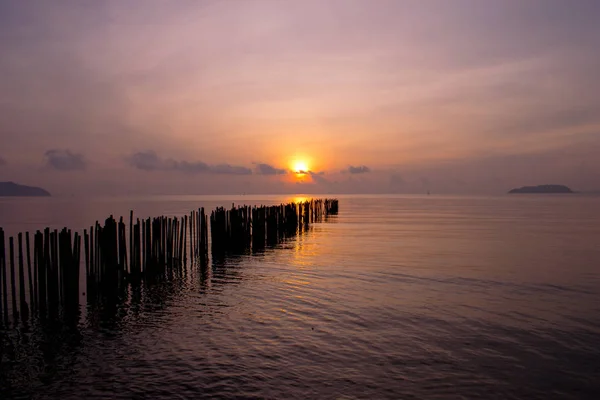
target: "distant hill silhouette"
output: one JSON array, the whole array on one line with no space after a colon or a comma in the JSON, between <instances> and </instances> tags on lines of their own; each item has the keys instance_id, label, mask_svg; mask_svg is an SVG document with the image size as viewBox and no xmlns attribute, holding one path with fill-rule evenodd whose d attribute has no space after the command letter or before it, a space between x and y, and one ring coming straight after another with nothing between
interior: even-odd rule
<instances>
[{"instance_id":1,"label":"distant hill silhouette","mask_svg":"<svg viewBox=\"0 0 600 400\"><path fill-rule=\"evenodd\" d=\"M20 196L37 197L50 196L50 193L44 189L37 187L28 186L22 185L12 182L0 182L0 196Z\"/></svg>"},{"instance_id":2,"label":"distant hill silhouette","mask_svg":"<svg viewBox=\"0 0 600 400\"><path fill-rule=\"evenodd\" d=\"M519 188L512 189L507 193L512 194L536 194L569 193L575 193L571 189L566 186L562 185L540 185L536 186L526 186Z\"/></svg>"}]
</instances>

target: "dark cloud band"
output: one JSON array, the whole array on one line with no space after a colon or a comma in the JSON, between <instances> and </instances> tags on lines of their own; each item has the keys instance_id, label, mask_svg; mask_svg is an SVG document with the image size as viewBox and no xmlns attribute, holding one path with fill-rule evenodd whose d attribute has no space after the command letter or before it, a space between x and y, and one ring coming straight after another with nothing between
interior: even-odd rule
<instances>
[{"instance_id":1,"label":"dark cloud band","mask_svg":"<svg viewBox=\"0 0 600 400\"><path fill-rule=\"evenodd\" d=\"M364 165L360 166L349 166L347 170L344 172L348 172L351 174L361 174L370 172L370 168Z\"/></svg>"},{"instance_id":2,"label":"dark cloud band","mask_svg":"<svg viewBox=\"0 0 600 400\"><path fill-rule=\"evenodd\" d=\"M252 170L242 166L236 166L228 164L220 164L212 166L200 161L192 162L183 160L163 159L151 150L134 153L127 157L127 161L129 165L137 169L147 171L178 171L188 173L206 173L236 175L248 175L252 174Z\"/></svg>"}]
</instances>

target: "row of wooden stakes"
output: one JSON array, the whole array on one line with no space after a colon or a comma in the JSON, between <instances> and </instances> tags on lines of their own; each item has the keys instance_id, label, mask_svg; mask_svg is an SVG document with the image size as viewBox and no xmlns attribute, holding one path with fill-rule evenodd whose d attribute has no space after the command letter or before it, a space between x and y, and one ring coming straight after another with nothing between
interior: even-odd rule
<instances>
[{"instance_id":1,"label":"row of wooden stakes","mask_svg":"<svg viewBox=\"0 0 600 400\"><path fill-rule=\"evenodd\" d=\"M24 323L31 317L56 319L60 316L68 317L79 314L80 295L86 296L88 301L112 296L127 286L169 277L186 271L188 265L206 267L208 260L209 238L209 217L202 207L182 217L161 217L134 220L133 211L129 214L129 230L122 216L118 221L110 215L101 225L98 221L81 235L66 228L60 231L47 228L33 234L33 254L31 250L29 232L9 238L7 248L4 231L0 227L0 324L9 325L10 315L15 326L20 319ZM274 245L308 228L310 223L322 221L326 216L338 214L338 199L320 199L272 206L234 206L230 209L218 208L210 213L210 247L214 257L222 257L228 254L243 254L249 251L260 251L269 245ZM85 292L81 289L82 237L84 246Z\"/></svg>"}]
</instances>

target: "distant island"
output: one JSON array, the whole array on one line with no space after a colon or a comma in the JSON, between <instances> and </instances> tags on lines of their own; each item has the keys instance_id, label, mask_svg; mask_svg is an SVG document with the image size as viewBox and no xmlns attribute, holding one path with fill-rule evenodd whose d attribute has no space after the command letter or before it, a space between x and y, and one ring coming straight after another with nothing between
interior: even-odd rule
<instances>
[{"instance_id":1,"label":"distant island","mask_svg":"<svg viewBox=\"0 0 600 400\"><path fill-rule=\"evenodd\" d=\"M574 193L569 187L562 185L539 185L537 186L526 186L519 188L512 189L507 193L512 194L547 194L570 193Z\"/></svg>"},{"instance_id":2,"label":"distant island","mask_svg":"<svg viewBox=\"0 0 600 400\"><path fill-rule=\"evenodd\" d=\"M28 186L22 185L12 182L0 182L0 196L16 196L39 197L50 196L50 193L44 189L37 187Z\"/></svg>"}]
</instances>

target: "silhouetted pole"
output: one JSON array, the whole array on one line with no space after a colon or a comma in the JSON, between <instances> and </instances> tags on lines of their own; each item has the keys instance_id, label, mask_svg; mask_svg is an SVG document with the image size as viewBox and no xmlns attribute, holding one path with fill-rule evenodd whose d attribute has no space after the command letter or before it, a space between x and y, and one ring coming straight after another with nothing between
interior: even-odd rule
<instances>
[{"instance_id":1,"label":"silhouetted pole","mask_svg":"<svg viewBox=\"0 0 600 400\"><path fill-rule=\"evenodd\" d=\"M18 233L18 240L19 274L19 287L20 307L21 315L24 322L28 317L28 306L26 301L25 284L24 264L23 247L22 233Z\"/></svg>"},{"instance_id":2,"label":"silhouetted pole","mask_svg":"<svg viewBox=\"0 0 600 400\"><path fill-rule=\"evenodd\" d=\"M2 301L3 316L5 325L8 325L8 298L7 281L6 258L5 236L4 232L0 227L0 277L2 285L2 298L0 298Z\"/></svg>"},{"instance_id":3,"label":"silhouetted pole","mask_svg":"<svg viewBox=\"0 0 600 400\"><path fill-rule=\"evenodd\" d=\"M129 234L129 246L130 256L129 267L130 273L133 272L134 268L134 253L135 251L133 243L133 235L134 237L133 228L133 210L131 210L130 213Z\"/></svg>"},{"instance_id":4,"label":"silhouetted pole","mask_svg":"<svg viewBox=\"0 0 600 400\"><path fill-rule=\"evenodd\" d=\"M36 309L35 308L35 299L33 281L34 283L34 278L32 275L31 261L30 248L30 237L29 232L26 232L26 248L27 264L28 280L30 304L32 310Z\"/></svg>"},{"instance_id":5,"label":"silhouetted pole","mask_svg":"<svg viewBox=\"0 0 600 400\"><path fill-rule=\"evenodd\" d=\"M11 292L12 296L11 298L12 302L13 320L14 324L18 320L18 316L16 296L15 270L14 261L14 241L12 235L9 239L9 259L10 263L11 281Z\"/></svg>"},{"instance_id":6,"label":"silhouetted pole","mask_svg":"<svg viewBox=\"0 0 600 400\"><path fill-rule=\"evenodd\" d=\"M187 215L184 216L183 231L184 232L183 239L183 261L184 267L187 263L187 244L188 242L187 237L188 219ZM190 244L191 242L191 237L190 239ZM191 254L191 249L190 252Z\"/></svg>"},{"instance_id":7,"label":"silhouetted pole","mask_svg":"<svg viewBox=\"0 0 600 400\"><path fill-rule=\"evenodd\" d=\"M275 245L308 229L311 223L319 222L325 216L338 214L338 199L313 199L302 202L265 206L237 206L233 203L231 208L218 207L209 214L200 208L180 217L161 216L133 222L133 209L129 216L129 241L127 237L127 226L122 216L117 221L112 215L101 225L98 221L88 230L83 230L86 282L88 302L103 299L114 299L128 285L134 286L143 280L150 280L187 275L188 246L192 266L198 262L203 269L208 259L209 233L209 217L213 257L220 258L228 254L245 254L249 251L260 251L266 244ZM29 233L25 233L25 254L23 254L23 233L18 234L18 259L19 287L17 291L16 280L14 238L9 237L10 288L13 313L15 324L19 315L26 321L30 310L38 313L41 319L48 316L52 319L59 316L59 305L72 322L79 306L79 280L81 264L81 235L66 228L60 231L47 229L35 233L33 242L33 271L31 265L31 247ZM0 228L0 319L8 323L8 284L7 257L4 231ZM25 284L25 256L27 264L28 285ZM29 291L29 304L26 295L27 287ZM17 292L19 297L19 308L17 304Z\"/></svg>"}]
</instances>

